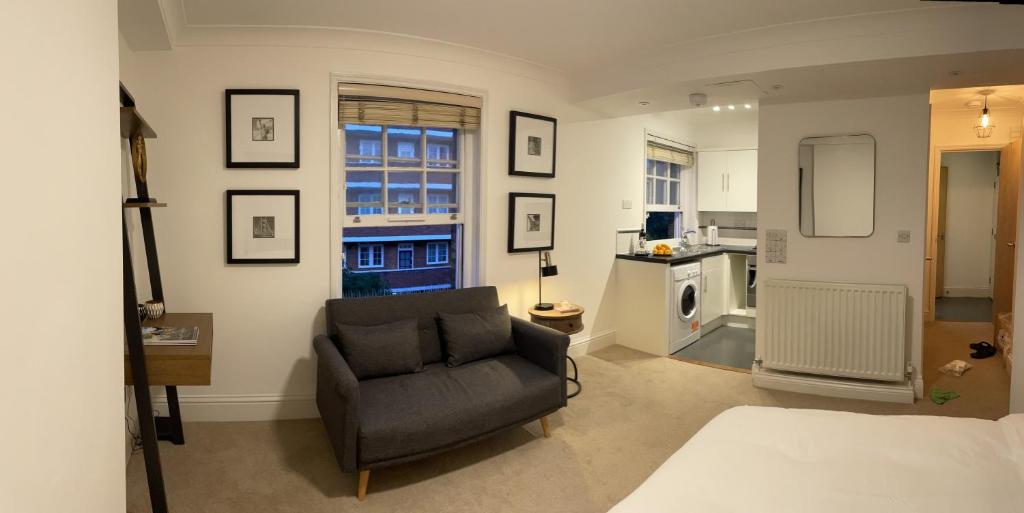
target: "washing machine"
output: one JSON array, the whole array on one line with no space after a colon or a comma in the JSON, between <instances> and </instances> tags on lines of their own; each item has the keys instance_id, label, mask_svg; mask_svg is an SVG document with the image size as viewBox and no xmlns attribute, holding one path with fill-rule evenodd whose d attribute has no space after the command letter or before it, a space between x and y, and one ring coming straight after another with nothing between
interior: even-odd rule
<instances>
[{"instance_id":1,"label":"washing machine","mask_svg":"<svg viewBox=\"0 0 1024 513\"><path fill-rule=\"evenodd\" d=\"M701 268L700 262L694 262L675 266L671 268L673 312L670 318L670 327L669 354L673 353L695 342L700 338Z\"/></svg>"}]
</instances>

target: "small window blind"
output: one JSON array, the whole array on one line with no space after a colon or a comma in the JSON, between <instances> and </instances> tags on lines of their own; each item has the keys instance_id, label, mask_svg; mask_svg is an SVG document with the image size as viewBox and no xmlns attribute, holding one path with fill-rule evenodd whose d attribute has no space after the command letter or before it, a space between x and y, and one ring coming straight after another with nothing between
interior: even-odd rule
<instances>
[{"instance_id":1,"label":"small window blind","mask_svg":"<svg viewBox=\"0 0 1024 513\"><path fill-rule=\"evenodd\" d=\"M411 126L463 129L478 129L480 125L482 99L474 96L418 89L367 84L339 83L339 122L342 127L347 123L380 125Z\"/></svg>"},{"instance_id":2,"label":"small window blind","mask_svg":"<svg viewBox=\"0 0 1024 513\"><path fill-rule=\"evenodd\" d=\"M694 157L693 152L660 144L648 140L647 147L647 158L653 160L677 164L686 167L691 167L694 163Z\"/></svg>"}]
</instances>

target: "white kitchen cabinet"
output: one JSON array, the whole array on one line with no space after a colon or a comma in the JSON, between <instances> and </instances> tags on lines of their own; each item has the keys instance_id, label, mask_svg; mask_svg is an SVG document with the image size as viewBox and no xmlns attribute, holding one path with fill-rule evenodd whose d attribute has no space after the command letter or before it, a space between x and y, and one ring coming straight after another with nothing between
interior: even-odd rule
<instances>
[{"instance_id":1,"label":"white kitchen cabinet","mask_svg":"<svg viewBox=\"0 0 1024 513\"><path fill-rule=\"evenodd\" d=\"M757 150L732 150L730 151L703 151L698 154L697 164L698 170L698 211L757 212Z\"/></svg>"},{"instance_id":2,"label":"white kitchen cabinet","mask_svg":"<svg viewBox=\"0 0 1024 513\"><path fill-rule=\"evenodd\" d=\"M701 275L702 279L701 302L701 325L705 326L718 320L726 313L729 292L731 268L726 254L701 259Z\"/></svg>"}]
</instances>

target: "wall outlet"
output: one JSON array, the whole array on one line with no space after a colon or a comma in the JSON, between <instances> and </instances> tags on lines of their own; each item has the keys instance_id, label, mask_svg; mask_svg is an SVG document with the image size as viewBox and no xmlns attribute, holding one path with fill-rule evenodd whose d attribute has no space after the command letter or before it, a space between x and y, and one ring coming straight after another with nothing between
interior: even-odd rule
<instances>
[{"instance_id":1,"label":"wall outlet","mask_svg":"<svg viewBox=\"0 0 1024 513\"><path fill-rule=\"evenodd\" d=\"M627 199L623 199L621 203L621 208L624 209L631 209L632 207L632 201Z\"/></svg>"},{"instance_id":2,"label":"wall outlet","mask_svg":"<svg viewBox=\"0 0 1024 513\"><path fill-rule=\"evenodd\" d=\"M909 243L911 240L911 234L910 230L898 230L897 243Z\"/></svg>"}]
</instances>

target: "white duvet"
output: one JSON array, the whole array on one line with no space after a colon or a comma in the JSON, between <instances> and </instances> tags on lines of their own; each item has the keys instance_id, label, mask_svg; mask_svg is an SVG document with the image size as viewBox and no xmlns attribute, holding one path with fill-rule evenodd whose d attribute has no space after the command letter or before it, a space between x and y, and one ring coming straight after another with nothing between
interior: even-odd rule
<instances>
[{"instance_id":1,"label":"white duvet","mask_svg":"<svg viewBox=\"0 0 1024 513\"><path fill-rule=\"evenodd\" d=\"M1010 415L998 421L921 416L878 416L841 412L744 406L727 410L707 424L635 491L612 509L610 513L653 513L672 512L853 513L1024 512L1024 414Z\"/></svg>"}]
</instances>

